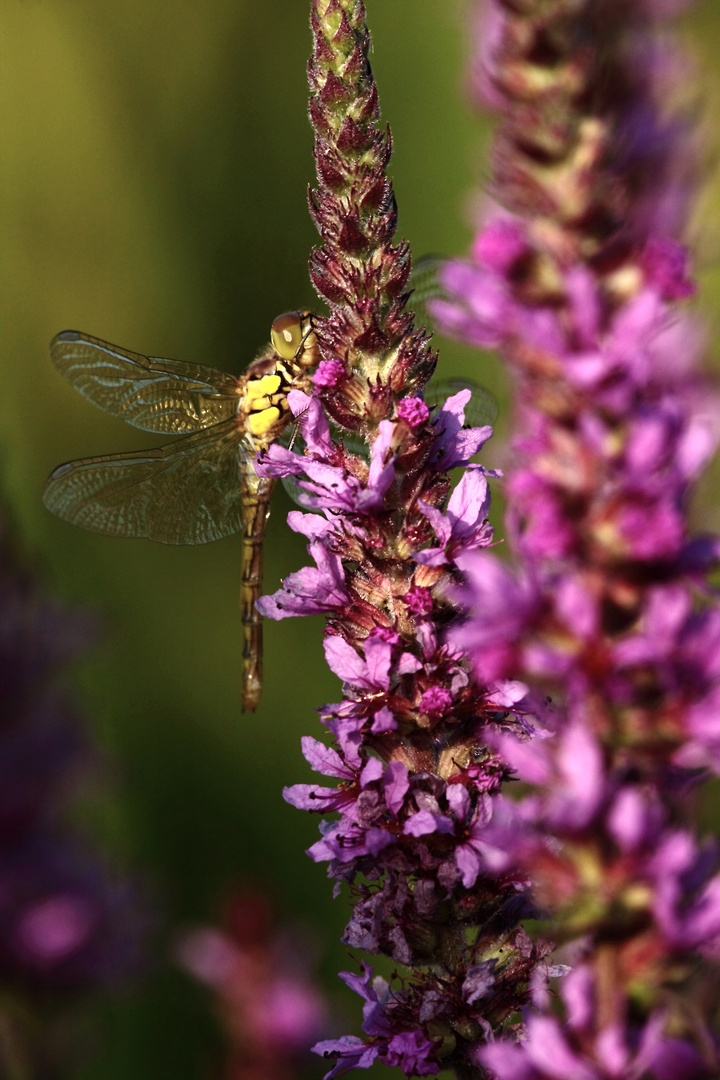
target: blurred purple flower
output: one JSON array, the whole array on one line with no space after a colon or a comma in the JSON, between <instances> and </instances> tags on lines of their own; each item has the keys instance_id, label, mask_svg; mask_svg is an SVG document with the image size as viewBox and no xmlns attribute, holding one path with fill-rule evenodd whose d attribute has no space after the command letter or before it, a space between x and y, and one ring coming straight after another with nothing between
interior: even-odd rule
<instances>
[{"instance_id":1,"label":"blurred purple flower","mask_svg":"<svg viewBox=\"0 0 720 1080\"><path fill-rule=\"evenodd\" d=\"M0 848L0 976L6 985L14 983L33 992L63 992L111 986L141 971L145 965L144 946L147 922L137 887L124 880L86 844L55 829L27 834L11 848Z\"/></svg>"},{"instance_id":2,"label":"blurred purple flower","mask_svg":"<svg viewBox=\"0 0 720 1080\"><path fill-rule=\"evenodd\" d=\"M695 839L689 794L709 769L717 773L718 606L707 575L717 565L718 541L690 535L688 495L720 438L720 394L696 366L703 335L677 304L695 292L687 250L679 242L695 178L696 148L685 115L670 115L662 99L686 64L660 22L683 5L612 0L514 4L491 0L477 7L487 34L477 45L473 87L502 114L493 152L493 194L504 204L481 225L468 261L452 261L441 272L445 295L433 308L443 330L472 344L496 348L517 374L518 432L507 478L508 528L517 566L506 567L488 552L465 551L455 560L465 582L449 592L468 617L447 631L447 644L472 664L478 686L505 679L526 690L513 707L527 717L527 728L489 729L485 744L529 789L519 801L497 794L489 820L466 850L464 873L528 875L535 901L559 940L572 943L581 963L564 982L555 1014L538 998L539 1015L527 1014L524 1034L479 1045L475 1059L501 1080L704 1077L717 1072L717 1040L711 1031L712 1001L698 997L691 1022L680 999L696 992L686 972L719 954L720 849Z\"/></svg>"},{"instance_id":3,"label":"blurred purple flower","mask_svg":"<svg viewBox=\"0 0 720 1080\"><path fill-rule=\"evenodd\" d=\"M525 1039L519 1043L498 1041L481 1048L477 1053L478 1063L488 1067L499 1080L637 1080L645 1076L657 1080L693 1080L711 1075L701 1054L688 1042L664 1035L665 1018L659 1009L642 1029L630 1024L613 1023L603 1028L597 1025L597 1004L592 974L587 967L578 967L562 983L561 994L570 1020L564 1026L554 1017L529 1015Z\"/></svg>"},{"instance_id":4,"label":"blurred purple flower","mask_svg":"<svg viewBox=\"0 0 720 1080\"><path fill-rule=\"evenodd\" d=\"M46 599L10 532L3 514L0 520L0 689L4 698L0 725L0 985L3 995L3 1064L15 1055L31 1069L62 1069L48 1034L72 994L111 988L144 970L148 911L137 884L124 877L68 819L70 804L95 761L78 711L59 683L59 671L91 642L92 630L89 618L66 613Z\"/></svg>"},{"instance_id":5,"label":"blurred purple flower","mask_svg":"<svg viewBox=\"0 0 720 1080\"><path fill-rule=\"evenodd\" d=\"M228 1042L228 1057L223 1075L229 1080L290 1080L309 1064L309 1051L328 1018L327 1005L310 972L310 959L303 936L296 928L278 928L266 896L259 892L237 894L227 903L222 929L204 928L185 933L178 943L177 955L182 966L214 991Z\"/></svg>"}]
</instances>

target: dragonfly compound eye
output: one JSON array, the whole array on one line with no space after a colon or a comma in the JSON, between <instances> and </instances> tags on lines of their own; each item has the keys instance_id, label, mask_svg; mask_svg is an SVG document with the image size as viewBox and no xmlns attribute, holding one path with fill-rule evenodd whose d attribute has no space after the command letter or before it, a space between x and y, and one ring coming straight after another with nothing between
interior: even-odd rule
<instances>
[{"instance_id":1,"label":"dragonfly compound eye","mask_svg":"<svg viewBox=\"0 0 720 1080\"><path fill-rule=\"evenodd\" d=\"M303 341L303 313L295 311L278 316L273 322L271 330L271 339L273 347L278 355L283 359L288 361L294 358Z\"/></svg>"}]
</instances>

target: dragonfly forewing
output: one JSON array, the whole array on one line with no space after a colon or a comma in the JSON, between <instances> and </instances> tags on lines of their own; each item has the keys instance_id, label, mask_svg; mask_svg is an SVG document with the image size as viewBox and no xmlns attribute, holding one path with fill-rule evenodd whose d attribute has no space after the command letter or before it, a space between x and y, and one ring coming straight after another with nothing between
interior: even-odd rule
<instances>
[{"instance_id":1,"label":"dragonfly forewing","mask_svg":"<svg viewBox=\"0 0 720 1080\"><path fill-rule=\"evenodd\" d=\"M208 367L139 354L76 331L64 331L56 336L51 343L51 357L58 370L81 394L102 410L140 429L162 433L181 434L208 428L234 417L238 410L241 382L231 375Z\"/></svg>"}]
</instances>

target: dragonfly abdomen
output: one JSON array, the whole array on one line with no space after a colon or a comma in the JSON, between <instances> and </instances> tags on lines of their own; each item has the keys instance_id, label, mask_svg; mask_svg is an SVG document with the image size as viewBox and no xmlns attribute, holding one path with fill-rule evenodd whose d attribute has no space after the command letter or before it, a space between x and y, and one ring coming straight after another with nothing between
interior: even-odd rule
<instances>
[{"instance_id":1,"label":"dragonfly abdomen","mask_svg":"<svg viewBox=\"0 0 720 1080\"><path fill-rule=\"evenodd\" d=\"M254 605L260 595L262 583L263 544L269 512L270 498L275 482L272 478L259 477L249 461L244 463L240 471L244 517L242 536L242 564L240 604L243 633L243 644L242 711L254 711L259 703L262 689L262 617Z\"/></svg>"}]
</instances>

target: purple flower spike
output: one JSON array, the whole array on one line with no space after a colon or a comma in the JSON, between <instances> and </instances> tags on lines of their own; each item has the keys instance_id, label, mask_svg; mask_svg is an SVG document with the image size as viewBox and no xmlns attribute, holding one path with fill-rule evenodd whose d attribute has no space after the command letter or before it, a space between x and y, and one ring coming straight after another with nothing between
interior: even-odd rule
<instances>
[{"instance_id":1,"label":"purple flower spike","mask_svg":"<svg viewBox=\"0 0 720 1080\"><path fill-rule=\"evenodd\" d=\"M547 944L528 940L518 920L531 912L524 879L491 841L509 815L494 821L493 802L509 772L491 745L499 733L527 738L533 721L516 707L527 691L499 665L488 684L474 684L467 645L454 635L468 624L458 609L458 597L471 593L471 572L464 567L492 542L489 481L501 475L470 461L492 435L492 428L464 426L470 390L461 390L435 410L421 396L437 360L407 309L409 250L393 241L396 207L386 169L390 154L389 136L376 126L380 109L371 70L364 6L354 0L312 0L313 48L309 71L318 183L310 204L322 241L311 257L311 278L330 314L314 321L321 356L311 397L292 392L288 399L305 441L301 452L273 444L257 466L261 476L296 476L300 503L321 513L290 515L291 527L306 534L315 565L288 577L279 592L258 602L259 610L276 618L324 610L328 618L324 645L327 664L342 682L343 701L319 709L332 744L305 738L302 750L323 782L292 786L283 793L290 804L321 815L320 837L307 854L352 889L353 909L343 940L349 948L387 956L409 972L401 985L373 976L369 967L342 977L363 998L363 1036L317 1043L315 1051L336 1060L328 1077L378 1062L400 1068L405 1075L433 1075L444 1069L475 1075L474 1042L508 1026L548 979ZM523 257L528 241L510 222L485 239L498 271ZM495 604L506 616L512 609L505 594ZM449 470L466 470L453 491Z\"/></svg>"}]
</instances>

